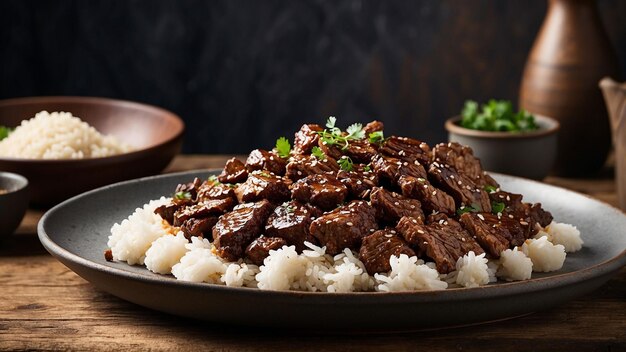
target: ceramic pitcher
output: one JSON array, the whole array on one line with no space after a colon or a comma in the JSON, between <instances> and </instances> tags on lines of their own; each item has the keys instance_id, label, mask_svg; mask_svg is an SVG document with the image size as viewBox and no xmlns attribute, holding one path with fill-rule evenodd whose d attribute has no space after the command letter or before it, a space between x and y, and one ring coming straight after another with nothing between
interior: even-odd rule
<instances>
[{"instance_id":1,"label":"ceramic pitcher","mask_svg":"<svg viewBox=\"0 0 626 352\"><path fill-rule=\"evenodd\" d=\"M610 118L613 140L616 152L616 178L619 204L622 209L626 211L626 83L618 83L610 78L605 78L600 81L600 85L605 99Z\"/></svg>"}]
</instances>

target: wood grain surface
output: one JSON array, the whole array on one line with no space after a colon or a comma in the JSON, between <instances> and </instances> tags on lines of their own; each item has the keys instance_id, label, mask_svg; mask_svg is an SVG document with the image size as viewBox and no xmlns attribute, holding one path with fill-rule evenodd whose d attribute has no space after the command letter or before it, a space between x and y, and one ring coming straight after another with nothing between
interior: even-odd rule
<instances>
[{"instance_id":1,"label":"wood grain surface","mask_svg":"<svg viewBox=\"0 0 626 352\"><path fill-rule=\"evenodd\" d=\"M434 331L423 331L377 334L345 334L340 331L330 334L293 330L269 330L247 327L231 327L173 316L146 309L119 299L94 287L54 259L43 248L36 237L36 223L44 211L31 209L15 235L0 238L0 350L39 350L136 351L142 350L271 351L307 350L324 351L422 350L427 351L515 351L519 350L582 351L626 351L626 268L600 289L586 296L549 310L510 320L468 327ZM549 178L545 181L583 192L612 204L616 202L614 185L609 172L592 179L581 180ZM227 156L178 156L167 172L217 167L222 166ZM429 319L418 315L415 319Z\"/></svg>"}]
</instances>

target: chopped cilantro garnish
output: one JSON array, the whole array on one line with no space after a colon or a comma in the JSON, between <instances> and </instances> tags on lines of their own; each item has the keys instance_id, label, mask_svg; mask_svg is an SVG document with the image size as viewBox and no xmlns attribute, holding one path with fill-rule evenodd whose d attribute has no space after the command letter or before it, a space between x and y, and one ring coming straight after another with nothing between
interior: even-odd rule
<instances>
[{"instance_id":1,"label":"chopped cilantro garnish","mask_svg":"<svg viewBox=\"0 0 626 352\"><path fill-rule=\"evenodd\" d=\"M270 177L272 176L268 173L264 171L262 171L257 174L260 175L264 177Z\"/></svg>"},{"instance_id":2,"label":"chopped cilantro garnish","mask_svg":"<svg viewBox=\"0 0 626 352\"><path fill-rule=\"evenodd\" d=\"M371 143L375 143L379 144L383 142L384 140L384 135L383 131L376 131L369 134L369 140Z\"/></svg>"},{"instance_id":3,"label":"chopped cilantro garnish","mask_svg":"<svg viewBox=\"0 0 626 352\"><path fill-rule=\"evenodd\" d=\"M353 167L353 163L351 159L350 158L346 156L342 156L338 161L338 163L341 169L345 171L352 171Z\"/></svg>"},{"instance_id":4,"label":"chopped cilantro garnish","mask_svg":"<svg viewBox=\"0 0 626 352\"><path fill-rule=\"evenodd\" d=\"M311 154L317 158L318 159L322 160L326 159L326 155L325 154L318 146L314 146L312 149Z\"/></svg>"},{"instance_id":5,"label":"chopped cilantro garnish","mask_svg":"<svg viewBox=\"0 0 626 352\"><path fill-rule=\"evenodd\" d=\"M220 184L220 183L217 178L217 175L212 175L208 177L208 182L212 184L213 185L215 185Z\"/></svg>"},{"instance_id":6,"label":"chopped cilantro garnish","mask_svg":"<svg viewBox=\"0 0 626 352\"><path fill-rule=\"evenodd\" d=\"M363 167L363 171L368 172L372 171L371 170L371 169L370 165L366 165Z\"/></svg>"},{"instance_id":7,"label":"chopped cilantro garnish","mask_svg":"<svg viewBox=\"0 0 626 352\"><path fill-rule=\"evenodd\" d=\"M184 191L180 191L180 192L175 193L175 198L179 200L187 200L191 199L191 193L189 192Z\"/></svg>"},{"instance_id":8,"label":"chopped cilantro garnish","mask_svg":"<svg viewBox=\"0 0 626 352\"><path fill-rule=\"evenodd\" d=\"M471 206L461 206L461 207L457 209L457 214L460 215L466 213L472 212L476 212L478 210Z\"/></svg>"},{"instance_id":9,"label":"chopped cilantro garnish","mask_svg":"<svg viewBox=\"0 0 626 352\"><path fill-rule=\"evenodd\" d=\"M512 102L508 101L491 99L487 104L483 104L480 108L478 103L470 100L466 101L461 114L462 115L461 126L472 129L487 131L498 131L519 132L530 131L538 129L533 115L522 109L514 113Z\"/></svg>"},{"instance_id":10,"label":"chopped cilantro garnish","mask_svg":"<svg viewBox=\"0 0 626 352\"><path fill-rule=\"evenodd\" d=\"M288 139L284 137L280 137L276 142L275 146L279 156L282 158L288 158L291 150L291 146Z\"/></svg>"},{"instance_id":11,"label":"chopped cilantro garnish","mask_svg":"<svg viewBox=\"0 0 626 352\"><path fill-rule=\"evenodd\" d=\"M494 214L501 213L505 208L505 204L501 202L492 202L492 211Z\"/></svg>"},{"instance_id":12,"label":"chopped cilantro garnish","mask_svg":"<svg viewBox=\"0 0 626 352\"><path fill-rule=\"evenodd\" d=\"M335 128L336 118L332 116L330 116L327 120L326 125L329 129L333 129Z\"/></svg>"},{"instance_id":13,"label":"chopped cilantro garnish","mask_svg":"<svg viewBox=\"0 0 626 352\"><path fill-rule=\"evenodd\" d=\"M365 138L365 132L362 128L362 124L356 123L351 125L347 128L345 133L341 131L341 129L335 126L336 122L336 118L332 116L328 118L326 125L327 128L320 132L317 132L321 139L325 145L340 145L344 151L349 145L349 141L363 139Z\"/></svg>"},{"instance_id":14,"label":"chopped cilantro garnish","mask_svg":"<svg viewBox=\"0 0 626 352\"><path fill-rule=\"evenodd\" d=\"M12 128L0 125L0 140L2 140L7 137L9 136L9 134L13 132L13 130Z\"/></svg>"},{"instance_id":15,"label":"chopped cilantro garnish","mask_svg":"<svg viewBox=\"0 0 626 352\"><path fill-rule=\"evenodd\" d=\"M287 205L289 206L286 206L286 211L289 213L294 213L295 211L295 207L291 205Z\"/></svg>"},{"instance_id":16,"label":"chopped cilantro garnish","mask_svg":"<svg viewBox=\"0 0 626 352\"><path fill-rule=\"evenodd\" d=\"M485 191L489 193L492 193L497 191L497 188L493 186L489 185L485 185L484 188Z\"/></svg>"}]
</instances>

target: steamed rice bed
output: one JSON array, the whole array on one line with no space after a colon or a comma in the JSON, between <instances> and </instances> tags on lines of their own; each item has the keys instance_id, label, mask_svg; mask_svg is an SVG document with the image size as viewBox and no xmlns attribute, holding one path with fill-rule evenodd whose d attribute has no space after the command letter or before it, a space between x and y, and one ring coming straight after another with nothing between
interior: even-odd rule
<instances>
[{"instance_id":1,"label":"steamed rice bed","mask_svg":"<svg viewBox=\"0 0 626 352\"><path fill-rule=\"evenodd\" d=\"M206 239L193 237L190 244L183 235L154 212L157 207L168 203L171 199L163 197L136 209L128 218L112 227L108 243L114 260L124 261L130 264L145 264L150 271L161 274L171 274L179 280L225 285L235 287L253 287L265 290L291 290L321 292L379 291L384 292L445 289L449 287L478 287L501 279L506 281L529 280L533 271L553 271L561 268L567 253L581 249L580 232L573 226L554 222L538 233L536 238L527 240L521 248L506 249L497 261L471 252L458 259L455 271L444 275L438 273L433 262L425 262L415 256L400 255L390 257L391 272L368 275L363 263L358 259L358 254L348 249L333 257L325 253L325 248L306 243L307 249L299 254L293 246L285 246L277 250L272 250L260 267L241 260L229 263L217 255L214 246ZM567 243L551 243L554 238Z\"/></svg>"},{"instance_id":2,"label":"steamed rice bed","mask_svg":"<svg viewBox=\"0 0 626 352\"><path fill-rule=\"evenodd\" d=\"M121 142L113 136L105 136L98 132L95 128L68 112L53 112L41 111L32 118L24 121L6 138L0 141L0 156L13 158L36 159L77 159L106 157L132 151L132 146Z\"/></svg>"}]
</instances>

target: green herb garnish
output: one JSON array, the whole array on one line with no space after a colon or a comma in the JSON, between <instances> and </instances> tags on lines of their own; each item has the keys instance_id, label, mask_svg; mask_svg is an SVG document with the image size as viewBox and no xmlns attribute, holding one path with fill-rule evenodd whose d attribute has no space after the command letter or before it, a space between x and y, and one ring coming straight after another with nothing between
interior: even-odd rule
<instances>
[{"instance_id":1,"label":"green herb garnish","mask_svg":"<svg viewBox=\"0 0 626 352\"><path fill-rule=\"evenodd\" d=\"M341 169L345 171L352 171L353 167L353 163L351 159L350 158L346 156L342 156L338 161L338 163Z\"/></svg>"},{"instance_id":2,"label":"green herb garnish","mask_svg":"<svg viewBox=\"0 0 626 352\"><path fill-rule=\"evenodd\" d=\"M346 130L345 135L339 128L335 126L336 122L336 118L331 116L327 119L326 126L327 128L320 132L317 132L320 137L322 141L325 145L341 145L343 151L349 146L349 141L363 139L365 138L365 132L362 128L362 124L356 123L349 126Z\"/></svg>"},{"instance_id":3,"label":"green herb garnish","mask_svg":"<svg viewBox=\"0 0 626 352\"><path fill-rule=\"evenodd\" d=\"M213 185L215 185L220 184L219 180L218 180L216 175L212 175L208 177L208 182L212 184Z\"/></svg>"},{"instance_id":4,"label":"green herb garnish","mask_svg":"<svg viewBox=\"0 0 626 352\"><path fill-rule=\"evenodd\" d=\"M383 131L376 131L369 134L369 141L372 143L380 144L381 143L384 141L384 135Z\"/></svg>"},{"instance_id":5,"label":"green herb garnish","mask_svg":"<svg viewBox=\"0 0 626 352\"><path fill-rule=\"evenodd\" d=\"M280 137L276 142L275 146L279 156L282 158L288 158L291 150L291 146L288 139L284 137Z\"/></svg>"},{"instance_id":6,"label":"green herb garnish","mask_svg":"<svg viewBox=\"0 0 626 352\"><path fill-rule=\"evenodd\" d=\"M465 213L474 212L478 211L478 210L471 206L461 206L461 207L457 209L457 213L459 216Z\"/></svg>"},{"instance_id":7,"label":"green herb garnish","mask_svg":"<svg viewBox=\"0 0 626 352\"><path fill-rule=\"evenodd\" d=\"M268 177L268 178L272 176L268 173L264 171L262 171L257 174L260 175L264 177Z\"/></svg>"},{"instance_id":8,"label":"green herb garnish","mask_svg":"<svg viewBox=\"0 0 626 352\"><path fill-rule=\"evenodd\" d=\"M368 172L372 171L371 170L371 169L370 165L366 165L363 167L363 171Z\"/></svg>"},{"instance_id":9,"label":"green herb garnish","mask_svg":"<svg viewBox=\"0 0 626 352\"><path fill-rule=\"evenodd\" d=\"M12 128L0 125L0 140L2 140L7 137L15 130Z\"/></svg>"},{"instance_id":10,"label":"green herb garnish","mask_svg":"<svg viewBox=\"0 0 626 352\"><path fill-rule=\"evenodd\" d=\"M314 146L312 149L311 154L317 158L318 159L322 160L326 159L326 155L325 154L318 146Z\"/></svg>"},{"instance_id":11,"label":"green herb garnish","mask_svg":"<svg viewBox=\"0 0 626 352\"><path fill-rule=\"evenodd\" d=\"M493 186L489 185L485 185L484 188L485 191L489 193L492 193L497 191L497 188Z\"/></svg>"},{"instance_id":12,"label":"green herb garnish","mask_svg":"<svg viewBox=\"0 0 626 352\"><path fill-rule=\"evenodd\" d=\"M514 112L512 104L510 101L492 99L487 104L483 104L480 108L477 102L470 100L466 101L461 114L462 115L461 126L471 129L489 131L525 132L538 129L534 116L521 108L518 112Z\"/></svg>"},{"instance_id":13,"label":"green herb garnish","mask_svg":"<svg viewBox=\"0 0 626 352\"><path fill-rule=\"evenodd\" d=\"M492 202L492 212L495 214L501 213L505 208L505 204L501 202Z\"/></svg>"},{"instance_id":14,"label":"green herb garnish","mask_svg":"<svg viewBox=\"0 0 626 352\"><path fill-rule=\"evenodd\" d=\"M175 193L175 198L179 200L187 200L191 199L191 193L187 191L182 191Z\"/></svg>"}]
</instances>

